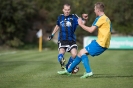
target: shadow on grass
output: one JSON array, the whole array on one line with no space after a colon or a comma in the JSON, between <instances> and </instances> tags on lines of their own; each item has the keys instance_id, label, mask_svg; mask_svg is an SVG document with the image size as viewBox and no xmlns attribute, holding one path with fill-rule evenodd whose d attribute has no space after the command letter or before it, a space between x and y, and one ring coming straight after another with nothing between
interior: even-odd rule
<instances>
[{"instance_id":1,"label":"shadow on grass","mask_svg":"<svg viewBox=\"0 0 133 88\"><path fill-rule=\"evenodd\" d=\"M95 74L91 77L94 78L133 78L133 75L121 75L109 74Z\"/></svg>"},{"instance_id":2,"label":"shadow on grass","mask_svg":"<svg viewBox=\"0 0 133 88\"><path fill-rule=\"evenodd\" d=\"M121 75L109 74L95 74L89 78L133 78L133 75ZM83 75L80 74L73 74L72 77L79 77Z\"/></svg>"}]
</instances>

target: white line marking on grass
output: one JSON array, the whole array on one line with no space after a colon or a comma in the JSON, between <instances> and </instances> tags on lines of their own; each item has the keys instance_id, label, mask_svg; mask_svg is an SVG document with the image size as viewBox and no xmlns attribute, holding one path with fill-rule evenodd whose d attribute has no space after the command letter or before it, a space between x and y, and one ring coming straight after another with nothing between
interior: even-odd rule
<instances>
[{"instance_id":1,"label":"white line marking on grass","mask_svg":"<svg viewBox=\"0 0 133 88\"><path fill-rule=\"evenodd\" d=\"M0 53L0 55L3 55L14 54L17 52L15 51L12 52Z\"/></svg>"}]
</instances>

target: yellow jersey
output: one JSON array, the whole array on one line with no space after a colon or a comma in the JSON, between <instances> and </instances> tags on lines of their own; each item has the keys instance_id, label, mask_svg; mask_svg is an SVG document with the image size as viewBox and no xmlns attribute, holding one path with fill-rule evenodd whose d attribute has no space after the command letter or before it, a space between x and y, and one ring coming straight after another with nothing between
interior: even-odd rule
<instances>
[{"instance_id":1,"label":"yellow jersey","mask_svg":"<svg viewBox=\"0 0 133 88\"><path fill-rule=\"evenodd\" d=\"M102 47L109 48L111 37L111 32L112 28L110 19L104 14L105 15L99 16L97 17L93 23L92 26L96 26L98 30L98 39L96 40L98 44Z\"/></svg>"}]
</instances>

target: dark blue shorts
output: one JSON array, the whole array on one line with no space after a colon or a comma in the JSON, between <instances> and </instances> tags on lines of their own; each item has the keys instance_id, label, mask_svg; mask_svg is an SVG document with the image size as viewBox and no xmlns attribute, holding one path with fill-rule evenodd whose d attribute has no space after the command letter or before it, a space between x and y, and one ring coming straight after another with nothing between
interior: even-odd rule
<instances>
[{"instance_id":1,"label":"dark blue shorts","mask_svg":"<svg viewBox=\"0 0 133 88\"><path fill-rule=\"evenodd\" d=\"M92 40L92 41L89 45L88 44L85 48L91 56L97 56L103 53L107 48L104 48L99 45L96 41L97 40Z\"/></svg>"}]
</instances>

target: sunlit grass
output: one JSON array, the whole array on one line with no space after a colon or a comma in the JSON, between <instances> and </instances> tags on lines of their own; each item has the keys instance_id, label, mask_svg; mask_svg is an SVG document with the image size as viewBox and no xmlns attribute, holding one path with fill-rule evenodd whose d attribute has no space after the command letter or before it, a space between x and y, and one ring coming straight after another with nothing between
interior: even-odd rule
<instances>
[{"instance_id":1,"label":"sunlit grass","mask_svg":"<svg viewBox=\"0 0 133 88\"><path fill-rule=\"evenodd\" d=\"M61 70L60 66L57 60L58 51L56 50L43 50L42 52L38 52L38 50L24 50L18 51L20 50L15 51L9 50L11 51L0 51L0 88L132 88L133 86L133 50L126 50L128 51L122 50L108 50L101 55L96 57L89 57L90 62L92 70L94 74L94 76L86 79L81 79L79 78L84 72L85 71L82 64L81 62L79 66L80 67L80 71L76 74L73 75L69 77L64 75L58 75L56 71ZM70 55L71 54L67 53L66 52L65 57L68 61L68 59Z\"/></svg>"}]
</instances>

